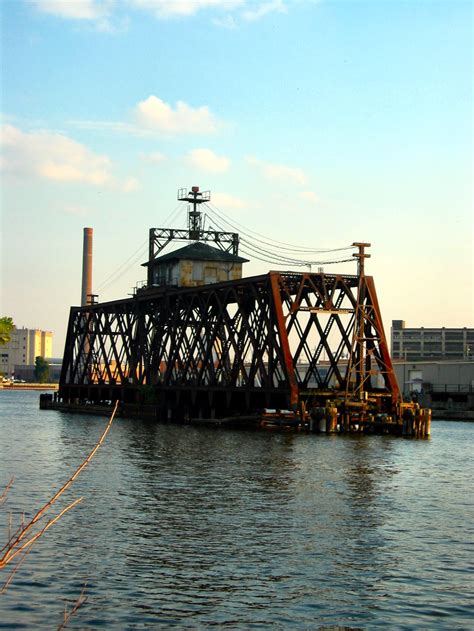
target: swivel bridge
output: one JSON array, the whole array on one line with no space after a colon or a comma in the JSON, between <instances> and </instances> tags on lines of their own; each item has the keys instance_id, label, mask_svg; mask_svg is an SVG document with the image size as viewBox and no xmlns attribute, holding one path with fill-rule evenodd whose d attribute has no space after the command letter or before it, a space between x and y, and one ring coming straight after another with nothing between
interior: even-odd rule
<instances>
[{"instance_id":1,"label":"swivel bridge","mask_svg":"<svg viewBox=\"0 0 474 631\"><path fill-rule=\"evenodd\" d=\"M284 426L315 431L375 431L423 436L429 434L429 412L402 400L389 353L373 278L364 274L368 243L358 242L348 247L323 251L282 244L281 251L264 239L252 240L248 233L228 232L236 226L210 206L210 192L195 187L178 191L178 200L188 204L188 228L150 228L146 284L126 299L96 303L91 284L92 230L85 228L82 306L71 308L58 395L54 402L44 394L41 406L84 411L108 411L112 402L119 400L122 414L181 422L210 422ZM318 272L271 271L264 275L242 278L242 264L249 260L238 255L240 245L245 254L271 262L309 268L321 262L294 258L303 252L339 252L356 248L350 259L327 261L332 264L357 260L357 274L326 274L321 267ZM163 255L168 243L185 240L193 243ZM213 228L206 229L206 218L212 221ZM203 215L201 205L211 214Z\"/></svg>"},{"instance_id":2,"label":"swivel bridge","mask_svg":"<svg viewBox=\"0 0 474 631\"><path fill-rule=\"evenodd\" d=\"M363 244L359 244L359 273L355 275L315 273L277 272L192 288L148 287L126 299L71 308L59 392L62 402L80 401L97 404L118 399L126 404L151 403L156 406L156 417L162 419L215 418L241 415L266 409L298 411L303 415L305 410L326 405L330 402L365 402L374 413L390 413L401 399L389 354L373 279L363 271Z\"/></svg>"}]
</instances>

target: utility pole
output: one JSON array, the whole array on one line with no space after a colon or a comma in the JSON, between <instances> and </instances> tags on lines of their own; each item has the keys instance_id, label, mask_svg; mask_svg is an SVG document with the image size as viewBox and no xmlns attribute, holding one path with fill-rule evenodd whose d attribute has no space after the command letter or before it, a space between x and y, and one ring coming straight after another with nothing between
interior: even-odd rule
<instances>
[{"instance_id":1,"label":"utility pole","mask_svg":"<svg viewBox=\"0 0 474 631\"><path fill-rule=\"evenodd\" d=\"M355 242L351 245L358 248L358 252L352 255L358 259L358 267L357 271L359 279L358 284L357 304L355 310L355 322L352 346L352 350L347 370L346 397L349 393L352 370L354 370L355 376L355 391L360 393L364 391L368 373L370 370L370 358L367 353L366 325L367 315L364 304L366 299L365 266L365 259L372 255L365 253L365 248L370 247L371 243L361 242Z\"/></svg>"}]
</instances>

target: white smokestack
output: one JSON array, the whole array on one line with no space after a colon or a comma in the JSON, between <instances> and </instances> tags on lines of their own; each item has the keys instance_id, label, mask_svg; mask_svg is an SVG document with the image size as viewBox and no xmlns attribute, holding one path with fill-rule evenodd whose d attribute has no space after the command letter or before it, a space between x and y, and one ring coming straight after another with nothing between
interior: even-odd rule
<instances>
[{"instance_id":1,"label":"white smokestack","mask_svg":"<svg viewBox=\"0 0 474 631\"><path fill-rule=\"evenodd\" d=\"M92 291L92 261L93 239L93 228L84 228L83 253L82 284L81 306L84 306L90 303Z\"/></svg>"}]
</instances>

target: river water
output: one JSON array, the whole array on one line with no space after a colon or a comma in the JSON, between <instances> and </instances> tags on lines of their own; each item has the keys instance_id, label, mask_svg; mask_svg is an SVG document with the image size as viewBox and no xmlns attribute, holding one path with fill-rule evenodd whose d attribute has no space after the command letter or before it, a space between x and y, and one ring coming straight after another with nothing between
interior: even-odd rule
<instances>
[{"instance_id":1,"label":"river water","mask_svg":"<svg viewBox=\"0 0 474 631\"><path fill-rule=\"evenodd\" d=\"M118 418L102 447L51 515L77 497L85 498L39 539L0 599L0 629L55 629L61 622L65 604L70 610L85 585L86 602L71 618L68 629L227 628L369 629L387 626L393 629L474 628L474 524L473 465L474 424L434 421L431 440L415 440L384 436L323 436L226 430L155 424ZM7 539L10 515L17 526L23 511L31 516L74 471L98 438L108 419L38 410L39 392L0 391L0 488L4 488L13 474L15 481L0 509L0 531L3 542Z\"/></svg>"}]
</instances>

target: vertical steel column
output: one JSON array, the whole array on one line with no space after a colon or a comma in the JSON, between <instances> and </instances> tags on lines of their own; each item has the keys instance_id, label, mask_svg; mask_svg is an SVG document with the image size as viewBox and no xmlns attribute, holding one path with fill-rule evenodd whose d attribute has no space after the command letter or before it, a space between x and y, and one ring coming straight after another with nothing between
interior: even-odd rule
<instances>
[{"instance_id":1,"label":"vertical steel column","mask_svg":"<svg viewBox=\"0 0 474 631\"><path fill-rule=\"evenodd\" d=\"M150 288L153 284L153 271L152 262L155 257L155 229L150 227L149 232L149 257L147 271L147 284Z\"/></svg>"},{"instance_id":2,"label":"vertical steel column","mask_svg":"<svg viewBox=\"0 0 474 631\"><path fill-rule=\"evenodd\" d=\"M395 373L389 351L383 324L380 308L373 278L369 276L366 279L366 285L369 297L373 307L373 314L374 322L378 335L378 344L381 357L386 370L384 375L386 386L392 396L392 402L395 404L402 400L400 389Z\"/></svg>"},{"instance_id":3,"label":"vertical steel column","mask_svg":"<svg viewBox=\"0 0 474 631\"><path fill-rule=\"evenodd\" d=\"M299 388L296 379L293 358L288 338L280 291L278 280L281 275L275 272L270 272L269 276L271 282L272 294L281 346L282 348L287 377L290 388L290 402L291 408L295 411L297 410L299 395Z\"/></svg>"}]
</instances>

